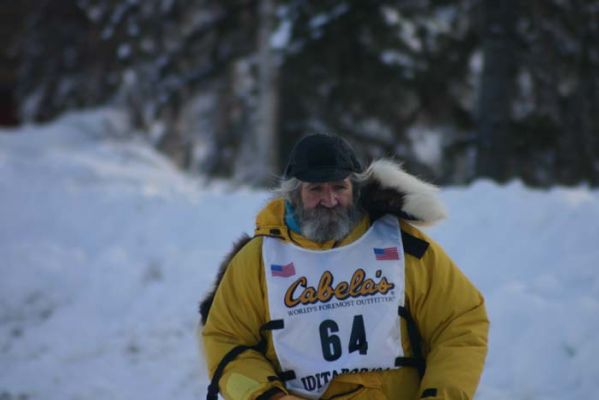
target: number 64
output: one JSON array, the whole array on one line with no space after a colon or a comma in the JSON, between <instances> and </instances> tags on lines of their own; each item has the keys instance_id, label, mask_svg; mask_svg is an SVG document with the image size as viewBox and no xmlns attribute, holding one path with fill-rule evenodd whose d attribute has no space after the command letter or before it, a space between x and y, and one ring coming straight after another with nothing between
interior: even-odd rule
<instances>
[{"instance_id":1,"label":"number 64","mask_svg":"<svg viewBox=\"0 0 599 400\"><path fill-rule=\"evenodd\" d=\"M341 341L339 337L340 336L333 334L339 332L339 326L335 321L328 319L320 323L319 330L323 357L327 361L334 361L340 358L342 354ZM357 351L363 355L367 354L368 344L366 338L363 316L361 315L356 315L353 320L348 347L348 352L351 353Z\"/></svg>"}]
</instances>

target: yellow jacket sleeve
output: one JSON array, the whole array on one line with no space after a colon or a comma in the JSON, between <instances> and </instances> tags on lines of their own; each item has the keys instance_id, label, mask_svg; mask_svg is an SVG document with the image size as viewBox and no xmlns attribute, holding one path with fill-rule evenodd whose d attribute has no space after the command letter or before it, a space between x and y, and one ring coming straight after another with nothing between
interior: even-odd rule
<instances>
[{"instance_id":1,"label":"yellow jacket sleeve","mask_svg":"<svg viewBox=\"0 0 599 400\"><path fill-rule=\"evenodd\" d=\"M408 280L407 289L408 304L423 340L426 356L426 373L421 383L419 392L421 397L428 400L439 399L447 400L472 399L482 372L487 351L487 339L489 323L485 309L483 297L445 253L441 247L427 237L430 246L419 263L415 263L406 271Z\"/></svg>"},{"instance_id":2,"label":"yellow jacket sleeve","mask_svg":"<svg viewBox=\"0 0 599 400\"><path fill-rule=\"evenodd\" d=\"M262 263L260 252L262 241L259 237L244 246L231 261L216 292L206 324L201 332L201 337L209 374L211 379L224 356L234 348L240 345L253 346L261 341L260 328L267 320L267 309ZM220 394L226 399L254 399L273 387L277 387L284 391L284 386L279 382L271 380L276 374L273 365L261 352L251 349L241 353L227 365L220 381Z\"/></svg>"}]
</instances>

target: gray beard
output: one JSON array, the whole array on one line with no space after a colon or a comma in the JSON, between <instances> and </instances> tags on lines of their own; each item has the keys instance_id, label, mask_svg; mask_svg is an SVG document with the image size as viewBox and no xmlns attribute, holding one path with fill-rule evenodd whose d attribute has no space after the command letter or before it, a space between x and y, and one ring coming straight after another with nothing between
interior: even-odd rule
<instances>
[{"instance_id":1,"label":"gray beard","mask_svg":"<svg viewBox=\"0 0 599 400\"><path fill-rule=\"evenodd\" d=\"M318 206L312 209L304 209L303 204L298 204L295 208L295 213L303 236L317 243L322 243L333 240L337 241L342 239L350 233L360 220L362 216L362 213L357 206L352 205L347 208L340 206L329 208Z\"/></svg>"}]
</instances>

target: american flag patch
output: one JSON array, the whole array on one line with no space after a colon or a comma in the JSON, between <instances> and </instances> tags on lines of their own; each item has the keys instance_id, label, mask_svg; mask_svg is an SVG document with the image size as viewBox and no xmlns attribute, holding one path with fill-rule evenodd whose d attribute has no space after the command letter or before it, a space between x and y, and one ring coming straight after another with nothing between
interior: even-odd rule
<instances>
[{"instance_id":1,"label":"american flag patch","mask_svg":"<svg viewBox=\"0 0 599 400\"><path fill-rule=\"evenodd\" d=\"M399 256L398 249L395 247L392 247L388 248L373 248L376 259L377 260L399 260Z\"/></svg>"},{"instance_id":2,"label":"american flag patch","mask_svg":"<svg viewBox=\"0 0 599 400\"><path fill-rule=\"evenodd\" d=\"M293 263L288 263L290 264L282 265L272 264L271 267L271 273L273 277L287 277L294 276L296 273L295 268Z\"/></svg>"}]
</instances>

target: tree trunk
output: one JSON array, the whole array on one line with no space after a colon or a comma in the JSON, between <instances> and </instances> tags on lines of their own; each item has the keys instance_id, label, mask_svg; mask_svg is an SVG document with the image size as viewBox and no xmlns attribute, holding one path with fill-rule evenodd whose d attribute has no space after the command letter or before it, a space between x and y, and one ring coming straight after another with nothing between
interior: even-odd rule
<instances>
[{"instance_id":1,"label":"tree trunk","mask_svg":"<svg viewBox=\"0 0 599 400\"><path fill-rule=\"evenodd\" d=\"M259 6L258 53L258 93L257 116L254 137L256 167L254 181L261 185L272 183L273 177L276 173L276 169L278 156L276 134L278 106L278 68L270 44L270 40L273 29L274 11L274 0L261 0Z\"/></svg>"},{"instance_id":2,"label":"tree trunk","mask_svg":"<svg viewBox=\"0 0 599 400\"><path fill-rule=\"evenodd\" d=\"M516 67L515 42L515 23L517 15L517 0L483 0L484 16L483 32L482 36L484 61L477 113L478 133L477 174L495 179L499 181L504 181L510 177L510 152L511 148L510 127L511 104L514 92Z\"/></svg>"},{"instance_id":3,"label":"tree trunk","mask_svg":"<svg viewBox=\"0 0 599 400\"><path fill-rule=\"evenodd\" d=\"M188 139L183 133L181 124L180 101L176 100L163 111L162 119L166 122L166 131L157 143L156 148L167 155L173 162L177 166L182 169L188 169L191 162L191 146Z\"/></svg>"}]
</instances>

